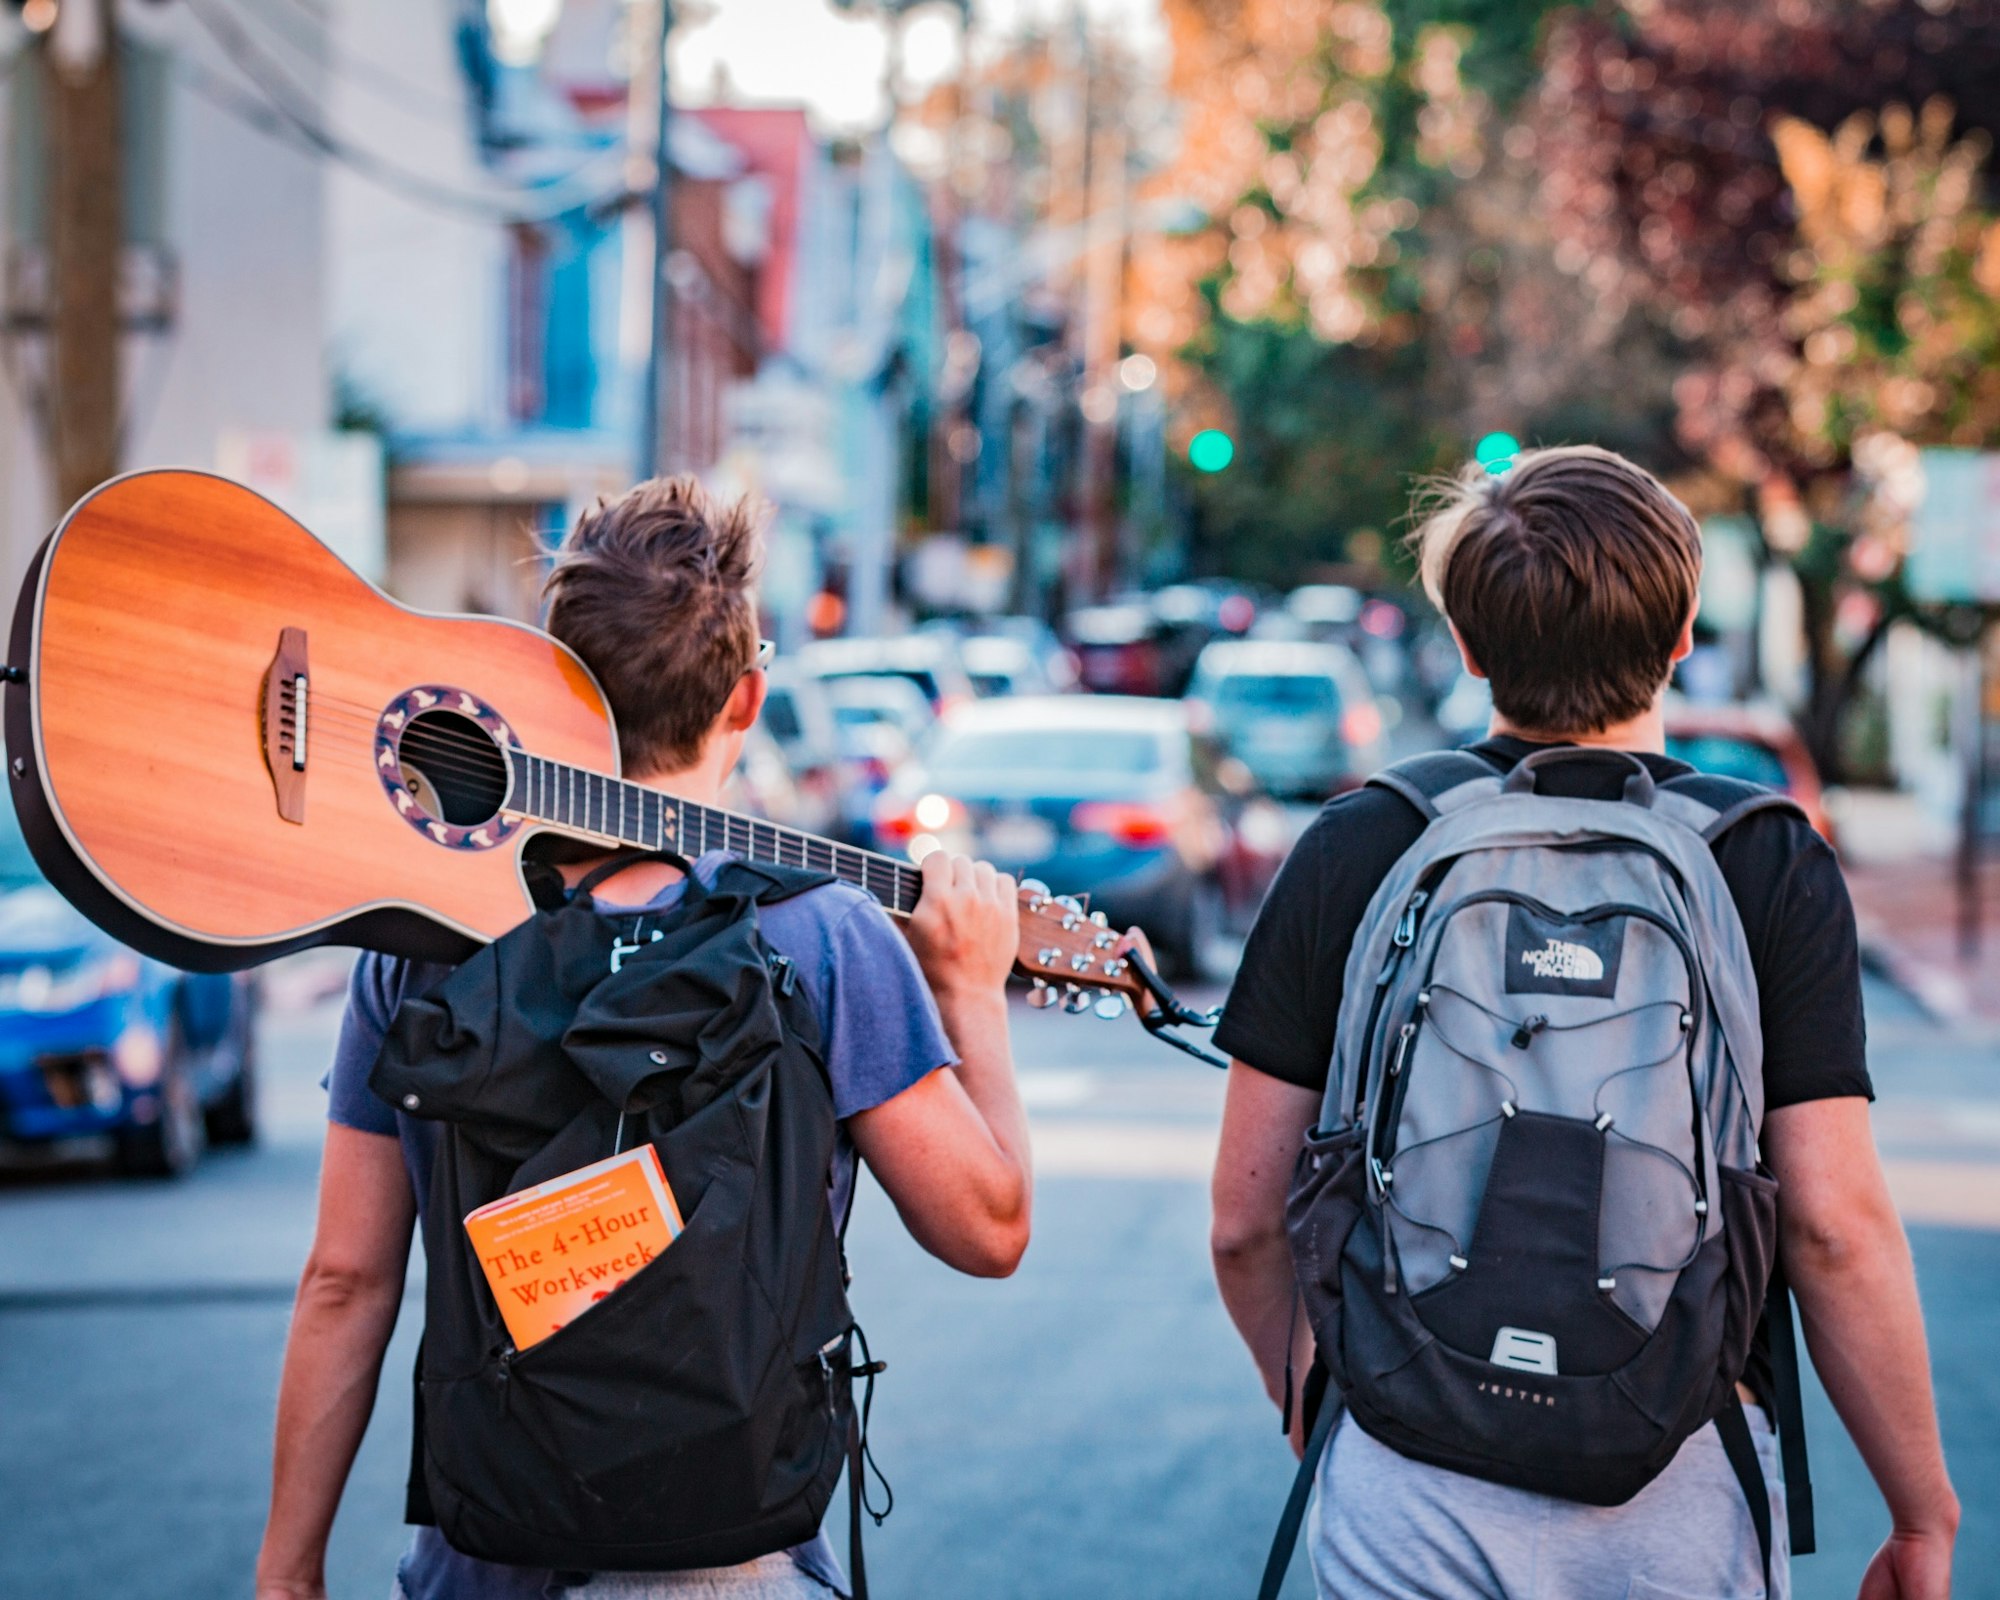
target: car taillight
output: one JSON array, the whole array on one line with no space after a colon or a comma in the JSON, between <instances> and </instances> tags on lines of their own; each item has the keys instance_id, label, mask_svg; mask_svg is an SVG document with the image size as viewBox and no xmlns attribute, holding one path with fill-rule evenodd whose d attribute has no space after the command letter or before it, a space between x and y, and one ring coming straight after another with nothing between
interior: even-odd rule
<instances>
[{"instance_id":1,"label":"car taillight","mask_svg":"<svg viewBox=\"0 0 2000 1600\"><path fill-rule=\"evenodd\" d=\"M1172 819L1164 808L1154 804L1101 801L1079 803L1071 812L1070 825L1074 831L1109 836L1128 846L1153 846L1165 843L1172 834Z\"/></svg>"},{"instance_id":2,"label":"car taillight","mask_svg":"<svg viewBox=\"0 0 2000 1600\"><path fill-rule=\"evenodd\" d=\"M949 830L962 830L966 820L964 806L946 796L931 791L910 802L883 796L874 810L875 826L885 843L913 845L926 840L925 849L936 847L938 835Z\"/></svg>"},{"instance_id":3,"label":"car taillight","mask_svg":"<svg viewBox=\"0 0 2000 1600\"><path fill-rule=\"evenodd\" d=\"M918 830L914 807L906 802L877 804L873 814L874 827L884 844L898 845L906 844Z\"/></svg>"},{"instance_id":4,"label":"car taillight","mask_svg":"<svg viewBox=\"0 0 2000 1600\"><path fill-rule=\"evenodd\" d=\"M1383 724L1380 712L1371 701L1348 706L1341 719L1341 728L1344 739L1351 747L1372 744L1381 734Z\"/></svg>"}]
</instances>

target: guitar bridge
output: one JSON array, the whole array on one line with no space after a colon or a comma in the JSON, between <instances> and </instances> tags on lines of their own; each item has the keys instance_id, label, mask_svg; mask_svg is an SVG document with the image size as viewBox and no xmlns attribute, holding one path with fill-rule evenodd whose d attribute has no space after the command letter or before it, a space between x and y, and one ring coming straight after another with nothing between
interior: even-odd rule
<instances>
[{"instance_id":1,"label":"guitar bridge","mask_svg":"<svg viewBox=\"0 0 2000 1600\"><path fill-rule=\"evenodd\" d=\"M262 696L263 745L265 758L273 783L278 813L284 820L303 825L304 817L308 722L307 635L303 629L288 626L281 630L278 647L265 678Z\"/></svg>"}]
</instances>

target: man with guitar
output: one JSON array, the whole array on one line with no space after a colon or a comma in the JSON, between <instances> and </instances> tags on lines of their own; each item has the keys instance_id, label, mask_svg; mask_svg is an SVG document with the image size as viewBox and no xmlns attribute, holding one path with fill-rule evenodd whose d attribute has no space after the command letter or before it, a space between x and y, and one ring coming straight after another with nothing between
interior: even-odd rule
<instances>
[{"instance_id":1,"label":"man with guitar","mask_svg":"<svg viewBox=\"0 0 2000 1600\"><path fill-rule=\"evenodd\" d=\"M1029 1239L1031 1181L1027 1125L1016 1086L1003 987L1017 953L1017 886L988 865L938 852L922 863L922 893L901 939L874 899L847 884L831 884L765 908L762 933L798 974L818 1022L841 1135L827 1185L836 1216L845 1216L861 1159L877 1177L917 1242L953 1268L998 1278L1014 1271ZM327 1536L367 1422L403 1293L410 1243L441 1129L390 1107L370 1094L366 1080L403 992L435 981L441 969L369 954L358 963L333 1069L316 1232L299 1289L279 1394L272 1500L255 1579L259 1600L324 1597ZM715 504L691 478L650 481L586 513L565 543L548 583L548 627L592 668L614 713L628 777L687 801L715 805L765 700L753 592L762 536L749 506ZM590 1577L483 1563L452 1549L434 1528L420 1527L396 1577L398 1600L506 1600L727 1593L748 1600L848 1592L825 1537L731 1570ZM648 857L600 884L602 909L666 909L682 891L679 870ZM571 886L607 857L586 853L554 864ZM693 864L705 882L723 858L716 851Z\"/></svg>"}]
</instances>

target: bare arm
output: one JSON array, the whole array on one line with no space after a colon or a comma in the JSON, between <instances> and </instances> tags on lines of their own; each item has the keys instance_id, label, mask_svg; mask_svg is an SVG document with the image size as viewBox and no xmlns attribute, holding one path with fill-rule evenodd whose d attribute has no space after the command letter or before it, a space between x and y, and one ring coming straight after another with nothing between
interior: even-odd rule
<instances>
[{"instance_id":1,"label":"bare arm","mask_svg":"<svg viewBox=\"0 0 2000 1600\"><path fill-rule=\"evenodd\" d=\"M1251 1353L1274 1405L1285 1405L1284 1378L1289 1348L1295 1384L1302 1383L1310 1361L1311 1343L1302 1316L1295 1316L1294 1271L1284 1224L1285 1201L1302 1138L1318 1114L1320 1094L1265 1074L1239 1061L1231 1065L1212 1191L1211 1253L1219 1291L1232 1320ZM1297 1447L1302 1418L1293 1407L1293 1438Z\"/></svg>"},{"instance_id":2,"label":"bare arm","mask_svg":"<svg viewBox=\"0 0 2000 1600\"><path fill-rule=\"evenodd\" d=\"M1032 1182L1027 1123L1015 1080L1004 986L1019 941L1015 883L986 864L935 852L923 861L924 890L906 931L939 1006L946 1033L961 1059L955 1068L930 1075L884 1104L852 1117L849 1126L859 1152L895 1204L906 1226L923 1247L961 1272L1001 1278L1015 1270L1029 1239Z\"/></svg>"},{"instance_id":3,"label":"bare arm","mask_svg":"<svg viewBox=\"0 0 2000 1600\"><path fill-rule=\"evenodd\" d=\"M1889 1507L1893 1531L1861 1585L1864 1600L1944 1600L1949 1592L1951 1551L1960 1514L1941 1448L1923 1324L1911 1256L1873 1143L1866 1101L1849 1096L1778 1108L1767 1116L1763 1137L1766 1159L1780 1182L1780 1243L1812 1363Z\"/></svg>"},{"instance_id":4,"label":"bare arm","mask_svg":"<svg viewBox=\"0 0 2000 1600\"><path fill-rule=\"evenodd\" d=\"M278 1404L271 1505L257 1566L256 1593L260 1600L323 1600L326 1542L348 1474L372 1412L381 1365L401 1304L415 1206L398 1140L330 1123L322 1166L315 1238L301 1280L285 1354Z\"/></svg>"}]
</instances>

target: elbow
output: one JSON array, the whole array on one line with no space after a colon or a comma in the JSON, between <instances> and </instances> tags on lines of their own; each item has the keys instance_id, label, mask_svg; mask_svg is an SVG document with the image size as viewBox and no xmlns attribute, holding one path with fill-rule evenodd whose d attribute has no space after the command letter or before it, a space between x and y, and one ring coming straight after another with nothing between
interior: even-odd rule
<instances>
[{"instance_id":1,"label":"elbow","mask_svg":"<svg viewBox=\"0 0 2000 1600\"><path fill-rule=\"evenodd\" d=\"M1218 1206L1213 1216L1210 1237L1210 1253L1213 1266L1219 1277L1287 1248L1282 1218L1247 1213Z\"/></svg>"},{"instance_id":2,"label":"elbow","mask_svg":"<svg viewBox=\"0 0 2000 1600\"><path fill-rule=\"evenodd\" d=\"M347 1262L336 1258L314 1254L309 1256L300 1283L297 1302L299 1312L339 1318L357 1314L376 1313L400 1304L403 1285L400 1277L391 1275L376 1265Z\"/></svg>"},{"instance_id":3,"label":"elbow","mask_svg":"<svg viewBox=\"0 0 2000 1600\"><path fill-rule=\"evenodd\" d=\"M990 1199L976 1225L959 1233L947 1258L951 1265L970 1276L1000 1280L1014 1275L1025 1253L1031 1234L1030 1190L1024 1173L1003 1198Z\"/></svg>"},{"instance_id":4,"label":"elbow","mask_svg":"<svg viewBox=\"0 0 2000 1600\"><path fill-rule=\"evenodd\" d=\"M1901 1240L1901 1225L1886 1197L1878 1204L1855 1204L1827 1213L1786 1214L1781 1206L1781 1241L1786 1272L1794 1284L1809 1285L1842 1279L1864 1268Z\"/></svg>"},{"instance_id":5,"label":"elbow","mask_svg":"<svg viewBox=\"0 0 2000 1600\"><path fill-rule=\"evenodd\" d=\"M969 1263L962 1268L971 1275L994 1279L1008 1278L1017 1270L1029 1244L1031 1232L1030 1188L1027 1176L1023 1172L1008 1204L994 1210L972 1244Z\"/></svg>"},{"instance_id":6,"label":"elbow","mask_svg":"<svg viewBox=\"0 0 2000 1600\"><path fill-rule=\"evenodd\" d=\"M971 1243L962 1259L955 1264L968 1275L995 1280L1011 1277L1018 1268L1029 1243L1030 1231L1024 1215L1017 1223L1000 1224L989 1230L978 1240Z\"/></svg>"}]
</instances>

